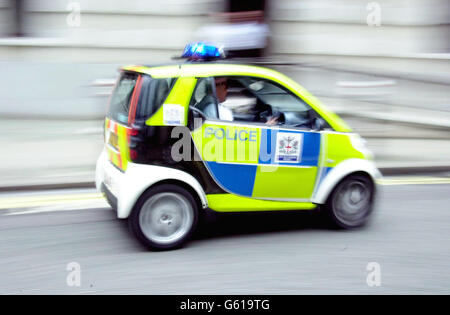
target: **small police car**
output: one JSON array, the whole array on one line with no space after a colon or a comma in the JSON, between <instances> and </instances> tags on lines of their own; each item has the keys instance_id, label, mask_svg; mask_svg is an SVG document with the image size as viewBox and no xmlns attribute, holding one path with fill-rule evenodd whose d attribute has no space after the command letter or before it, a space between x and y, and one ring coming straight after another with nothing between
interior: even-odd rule
<instances>
[{"instance_id":1,"label":"small police car","mask_svg":"<svg viewBox=\"0 0 450 315\"><path fill-rule=\"evenodd\" d=\"M96 188L103 192L120 219L128 219L131 228L138 239L152 249L170 249L182 246L190 237L195 229L199 217L206 208L219 212L271 211L294 210L320 210L337 226L343 228L359 227L365 223L372 209L375 191L375 179L381 176L364 141L339 118L297 83L279 72L263 67L230 63L219 60L223 53L219 48L207 44L198 43L187 46L183 55L189 61L163 66L129 66L123 67L111 97L104 125L105 144L96 166Z\"/></svg>"}]
</instances>

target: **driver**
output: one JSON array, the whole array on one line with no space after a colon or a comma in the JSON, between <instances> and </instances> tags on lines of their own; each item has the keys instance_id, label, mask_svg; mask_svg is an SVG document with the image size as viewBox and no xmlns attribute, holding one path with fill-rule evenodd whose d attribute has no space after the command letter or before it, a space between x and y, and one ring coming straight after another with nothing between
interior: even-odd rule
<instances>
[{"instance_id":1,"label":"driver","mask_svg":"<svg viewBox=\"0 0 450 315\"><path fill-rule=\"evenodd\" d=\"M265 124L270 125L274 125L278 124L278 117L272 116L271 116Z\"/></svg>"},{"instance_id":2,"label":"driver","mask_svg":"<svg viewBox=\"0 0 450 315\"><path fill-rule=\"evenodd\" d=\"M230 109L224 106L223 103L226 101L228 92L228 83L227 78L222 77L218 77L216 78L215 79L215 84L217 97L219 102L218 106L219 114L219 118L223 120L233 120L231 119L227 119L230 115L232 118L232 113ZM278 122L278 117L274 116L269 116L266 121L265 124L270 125L276 125Z\"/></svg>"},{"instance_id":3,"label":"driver","mask_svg":"<svg viewBox=\"0 0 450 315\"><path fill-rule=\"evenodd\" d=\"M218 107L218 114L220 119L232 121L233 120L233 116L232 112L229 108L224 106L223 104L226 100L228 92L227 87L227 79L222 77L217 77L219 78L215 78L215 85L218 102L219 102Z\"/></svg>"}]
</instances>

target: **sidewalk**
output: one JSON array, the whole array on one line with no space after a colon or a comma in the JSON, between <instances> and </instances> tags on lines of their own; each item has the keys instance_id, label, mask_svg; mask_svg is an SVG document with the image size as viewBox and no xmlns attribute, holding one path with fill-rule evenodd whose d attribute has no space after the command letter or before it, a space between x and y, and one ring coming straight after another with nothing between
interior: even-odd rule
<instances>
[{"instance_id":1,"label":"sidewalk","mask_svg":"<svg viewBox=\"0 0 450 315\"><path fill-rule=\"evenodd\" d=\"M0 119L0 145L4 153L0 155L0 188L11 187L51 185L72 185L76 183L90 183L94 182L95 163L103 147L102 121L86 121L34 120Z\"/></svg>"},{"instance_id":2,"label":"sidewalk","mask_svg":"<svg viewBox=\"0 0 450 315\"><path fill-rule=\"evenodd\" d=\"M9 190L38 187L80 187L93 186L96 160L103 147L102 121L23 120L10 119L0 121L0 145L4 150L4 154L0 155L0 190ZM425 130L421 132L420 128L391 124L381 124L377 121L366 120L361 117L352 117L345 120L367 140L369 148L374 152L377 165L383 171L389 174L402 174L406 172L417 172L439 170L450 171L450 137L448 131L434 130Z\"/></svg>"}]
</instances>

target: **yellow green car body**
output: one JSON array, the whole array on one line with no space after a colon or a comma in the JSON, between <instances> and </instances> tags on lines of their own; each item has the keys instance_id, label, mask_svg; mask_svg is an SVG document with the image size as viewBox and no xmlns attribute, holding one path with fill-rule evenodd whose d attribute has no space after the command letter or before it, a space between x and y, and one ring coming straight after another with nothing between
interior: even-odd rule
<instances>
[{"instance_id":1,"label":"yellow green car body","mask_svg":"<svg viewBox=\"0 0 450 315\"><path fill-rule=\"evenodd\" d=\"M125 105L129 114L120 116L109 113L105 120L105 147L97 163L96 181L98 189L106 192L117 211L118 218L127 218L132 214L143 195L151 189L163 184L178 185L192 195L199 210L208 208L218 212L272 211L293 210L313 210L327 203L338 185L350 177L363 178L359 189L370 184L373 191L375 179L381 176L374 163L372 155L361 138L341 119L299 84L277 71L263 67L237 64L209 62L191 62L172 65L152 67L142 66L126 66L121 69L121 75L112 98L121 91L128 91L128 100ZM265 84L288 94L290 99L297 99L312 113L314 121L319 119L322 123L318 128L285 124L269 125L259 121L234 120L205 117L199 110L193 111L197 91L201 82L214 82L214 78L227 78L228 82L252 82L250 86L256 90ZM143 95L151 94L151 85L158 81L151 111L138 114L145 101ZM183 159L168 156L182 152L176 142L183 139L191 144L189 155L184 151ZM286 151L286 140L296 144L296 150ZM349 198L357 199L357 193L351 193ZM373 199L373 193L370 197L370 204ZM126 84L120 85L126 79Z\"/></svg>"}]
</instances>

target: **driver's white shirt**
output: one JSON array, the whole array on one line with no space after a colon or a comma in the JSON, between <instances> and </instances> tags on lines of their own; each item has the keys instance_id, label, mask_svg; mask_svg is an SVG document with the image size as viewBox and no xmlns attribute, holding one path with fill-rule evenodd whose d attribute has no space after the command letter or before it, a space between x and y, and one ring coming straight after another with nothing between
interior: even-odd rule
<instances>
[{"instance_id":1,"label":"driver's white shirt","mask_svg":"<svg viewBox=\"0 0 450 315\"><path fill-rule=\"evenodd\" d=\"M219 119L227 121L233 121L233 112L227 107L219 103L218 105L218 109Z\"/></svg>"}]
</instances>

